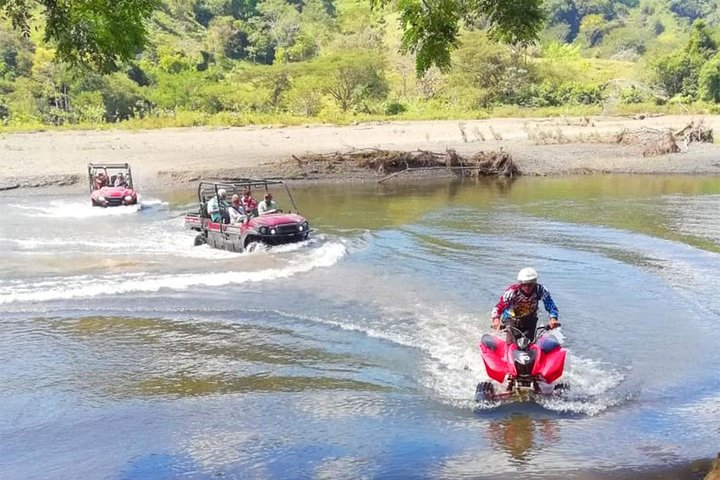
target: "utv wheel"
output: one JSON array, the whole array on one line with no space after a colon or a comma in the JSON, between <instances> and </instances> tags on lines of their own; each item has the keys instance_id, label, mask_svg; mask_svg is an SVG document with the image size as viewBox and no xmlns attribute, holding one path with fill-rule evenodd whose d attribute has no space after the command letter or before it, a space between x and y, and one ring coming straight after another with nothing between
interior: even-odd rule
<instances>
[{"instance_id":1,"label":"utv wheel","mask_svg":"<svg viewBox=\"0 0 720 480\"><path fill-rule=\"evenodd\" d=\"M259 241L258 237L250 236L249 236L245 239L244 246L244 251L249 253L252 252L257 249L258 245L259 245Z\"/></svg>"},{"instance_id":2,"label":"utv wheel","mask_svg":"<svg viewBox=\"0 0 720 480\"><path fill-rule=\"evenodd\" d=\"M494 388L491 382L481 382L476 386L475 401L477 402L486 401L490 401L494 399L495 393Z\"/></svg>"},{"instance_id":3,"label":"utv wheel","mask_svg":"<svg viewBox=\"0 0 720 480\"><path fill-rule=\"evenodd\" d=\"M207 243L207 240L203 234L197 234L194 240L194 246L199 246Z\"/></svg>"}]
</instances>

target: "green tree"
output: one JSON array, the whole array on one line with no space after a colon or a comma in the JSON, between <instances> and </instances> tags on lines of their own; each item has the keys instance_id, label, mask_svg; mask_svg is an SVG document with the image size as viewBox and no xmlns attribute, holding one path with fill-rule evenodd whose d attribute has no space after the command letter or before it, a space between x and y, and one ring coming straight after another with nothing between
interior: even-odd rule
<instances>
[{"instance_id":1,"label":"green tree","mask_svg":"<svg viewBox=\"0 0 720 480\"><path fill-rule=\"evenodd\" d=\"M451 65L451 51L458 47L461 22L472 24L481 19L485 19L494 38L515 45L527 45L537 40L544 25L544 13L541 0L401 0L393 4L389 0L370 0L374 6L392 5L398 10L402 31L401 51L416 54L416 69L419 75L435 64L442 70L448 70Z\"/></svg>"},{"instance_id":2,"label":"green tree","mask_svg":"<svg viewBox=\"0 0 720 480\"><path fill-rule=\"evenodd\" d=\"M670 0L668 5L670 10L679 17L684 18L692 22L699 18L706 16L710 13L713 7L716 8L716 0Z\"/></svg>"},{"instance_id":3,"label":"green tree","mask_svg":"<svg viewBox=\"0 0 720 480\"><path fill-rule=\"evenodd\" d=\"M597 14L592 14L584 17L581 23L580 30L580 35L582 36L587 47L594 47L602 40L606 23L602 16Z\"/></svg>"},{"instance_id":4,"label":"green tree","mask_svg":"<svg viewBox=\"0 0 720 480\"><path fill-rule=\"evenodd\" d=\"M325 90L336 102L343 112L345 112L367 100L380 100L386 98L388 91L388 84L383 72L384 66L382 60L375 55L359 54L345 54L332 59L327 69Z\"/></svg>"},{"instance_id":5,"label":"green tree","mask_svg":"<svg viewBox=\"0 0 720 480\"><path fill-rule=\"evenodd\" d=\"M695 21L687 44L683 50L656 59L653 63L653 68L658 82L670 97L681 94L693 99L697 97L698 92L700 72L704 67L710 58L716 55L718 51L718 44L703 21ZM705 86L704 95L711 95L712 73L709 69L704 80L711 83Z\"/></svg>"},{"instance_id":6,"label":"green tree","mask_svg":"<svg viewBox=\"0 0 720 480\"><path fill-rule=\"evenodd\" d=\"M700 71L698 80L699 86L699 95L702 100L710 101L716 103L720 103L720 54L716 54L715 56L705 63Z\"/></svg>"},{"instance_id":7,"label":"green tree","mask_svg":"<svg viewBox=\"0 0 720 480\"><path fill-rule=\"evenodd\" d=\"M687 93L685 87L689 84L688 80L692 78L693 74L693 68L689 58L684 52L677 52L672 54L661 57L654 61L653 67L657 82L669 97L672 97L683 93Z\"/></svg>"},{"instance_id":8,"label":"green tree","mask_svg":"<svg viewBox=\"0 0 720 480\"><path fill-rule=\"evenodd\" d=\"M259 5L258 9L260 16L256 19L262 31L266 33L271 40L271 45L276 51L275 56L277 60L284 61L290 60L287 50L294 44L300 30L300 14L297 8L287 3L283 0L267 0Z\"/></svg>"},{"instance_id":9,"label":"green tree","mask_svg":"<svg viewBox=\"0 0 720 480\"><path fill-rule=\"evenodd\" d=\"M7 32L0 29L0 78L5 77L12 79L18 76L25 76L29 75L32 67L32 55L35 47L26 39L21 37L13 32Z\"/></svg>"},{"instance_id":10,"label":"green tree","mask_svg":"<svg viewBox=\"0 0 720 480\"><path fill-rule=\"evenodd\" d=\"M249 39L245 22L237 20L230 16L215 17L210 24L206 38L206 43L209 49L214 55L232 59L244 59L247 55L247 49L249 45Z\"/></svg>"},{"instance_id":11,"label":"green tree","mask_svg":"<svg viewBox=\"0 0 720 480\"><path fill-rule=\"evenodd\" d=\"M114 71L120 62L129 59L146 44L147 36L146 22L157 4L157 0L39 0L40 8L36 9L36 3L25 0L0 0L0 18L9 18L13 26L29 36L31 24L38 18L44 19L45 40L55 45L57 58L72 64L81 64L90 66L101 71Z\"/></svg>"},{"instance_id":12,"label":"green tree","mask_svg":"<svg viewBox=\"0 0 720 480\"><path fill-rule=\"evenodd\" d=\"M695 59L703 61L713 56L718 49L718 44L705 22L698 20L693 23L693 27L690 36L686 49L688 54Z\"/></svg>"}]
</instances>

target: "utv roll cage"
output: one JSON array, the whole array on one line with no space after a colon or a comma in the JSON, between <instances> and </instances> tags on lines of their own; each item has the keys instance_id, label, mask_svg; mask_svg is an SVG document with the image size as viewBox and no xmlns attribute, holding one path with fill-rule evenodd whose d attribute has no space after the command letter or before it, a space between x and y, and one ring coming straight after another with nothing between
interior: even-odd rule
<instances>
[{"instance_id":1,"label":"utv roll cage","mask_svg":"<svg viewBox=\"0 0 720 480\"><path fill-rule=\"evenodd\" d=\"M217 195L220 189L225 189L227 196L231 198L233 194L241 195L245 189L249 190L252 197L253 193L253 188L263 190L268 193L270 186L282 186L290 201L294 212L298 212L294 199L287 185L282 180L242 178L230 182L216 181L201 181L198 186L198 199L200 206L201 218L208 218L207 207L208 200Z\"/></svg>"},{"instance_id":2,"label":"utv roll cage","mask_svg":"<svg viewBox=\"0 0 720 480\"><path fill-rule=\"evenodd\" d=\"M88 172L89 188L92 193L94 190L94 179L98 171L103 171L107 174L107 170L123 170L126 174L125 179L128 184L128 188L132 190L133 189L132 176L130 165L127 163L105 164L98 164L88 163ZM108 175L108 185L112 186L118 174Z\"/></svg>"}]
</instances>

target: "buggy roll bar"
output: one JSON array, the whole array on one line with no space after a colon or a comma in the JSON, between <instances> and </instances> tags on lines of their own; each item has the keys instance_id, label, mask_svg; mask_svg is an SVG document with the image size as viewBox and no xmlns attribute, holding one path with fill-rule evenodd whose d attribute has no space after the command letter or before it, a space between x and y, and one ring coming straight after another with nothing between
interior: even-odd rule
<instances>
[{"instance_id":1,"label":"buggy roll bar","mask_svg":"<svg viewBox=\"0 0 720 480\"><path fill-rule=\"evenodd\" d=\"M130 167L131 166L127 163L119 163L115 164L109 163L97 163L99 164L88 163L88 168L96 169L117 168L122 168L129 169Z\"/></svg>"},{"instance_id":2,"label":"buggy roll bar","mask_svg":"<svg viewBox=\"0 0 720 480\"><path fill-rule=\"evenodd\" d=\"M240 194L246 188L252 192L252 187L263 187L266 192L268 191L268 186L275 185L279 185L283 187L290 201L294 211L298 213L298 208L288 187L282 180L268 179L239 178L232 181L201 181L198 186L198 200L201 205L209 198L218 194L218 188L225 188L230 195L235 194ZM209 196L205 195L209 192Z\"/></svg>"},{"instance_id":3,"label":"buggy roll bar","mask_svg":"<svg viewBox=\"0 0 720 480\"><path fill-rule=\"evenodd\" d=\"M90 190L91 192L94 191L93 184L94 179L93 176L94 172L98 170L104 170L107 175L107 169L122 169L126 170L129 180L130 188L132 188L133 178L130 165L127 163L88 163L88 175Z\"/></svg>"}]
</instances>

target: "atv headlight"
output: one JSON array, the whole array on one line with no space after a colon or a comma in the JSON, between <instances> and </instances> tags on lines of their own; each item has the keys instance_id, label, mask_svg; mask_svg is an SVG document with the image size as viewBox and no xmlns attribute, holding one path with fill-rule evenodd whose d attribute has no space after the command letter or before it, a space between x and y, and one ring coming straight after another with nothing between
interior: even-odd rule
<instances>
[{"instance_id":1,"label":"atv headlight","mask_svg":"<svg viewBox=\"0 0 720 480\"><path fill-rule=\"evenodd\" d=\"M278 232L277 231L275 228L271 228L270 230L270 234L273 235L274 235Z\"/></svg>"},{"instance_id":2,"label":"atv headlight","mask_svg":"<svg viewBox=\"0 0 720 480\"><path fill-rule=\"evenodd\" d=\"M106 200L105 196L101 195L98 196L98 201L103 202Z\"/></svg>"},{"instance_id":3,"label":"atv headlight","mask_svg":"<svg viewBox=\"0 0 720 480\"><path fill-rule=\"evenodd\" d=\"M132 200L132 196L130 195L128 195L124 197L124 200L127 202L131 202Z\"/></svg>"},{"instance_id":4,"label":"atv headlight","mask_svg":"<svg viewBox=\"0 0 720 480\"><path fill-rule=\"evenodd\" d=\"M268 228L264 226L263 226L259 228L259 232L264 235L268 233Z\"/></svg>"},{"instance_id":5,"label":"atv headlight","mask_svg":"<svg viewBox=\"0 0 720 480\"><path fill-rule=\"evenodd\" d=\"M304 225L300 225L299 227L298 225L298 230L299 232L303 232L304 230Z\"/></svg>"}]
</instances>

